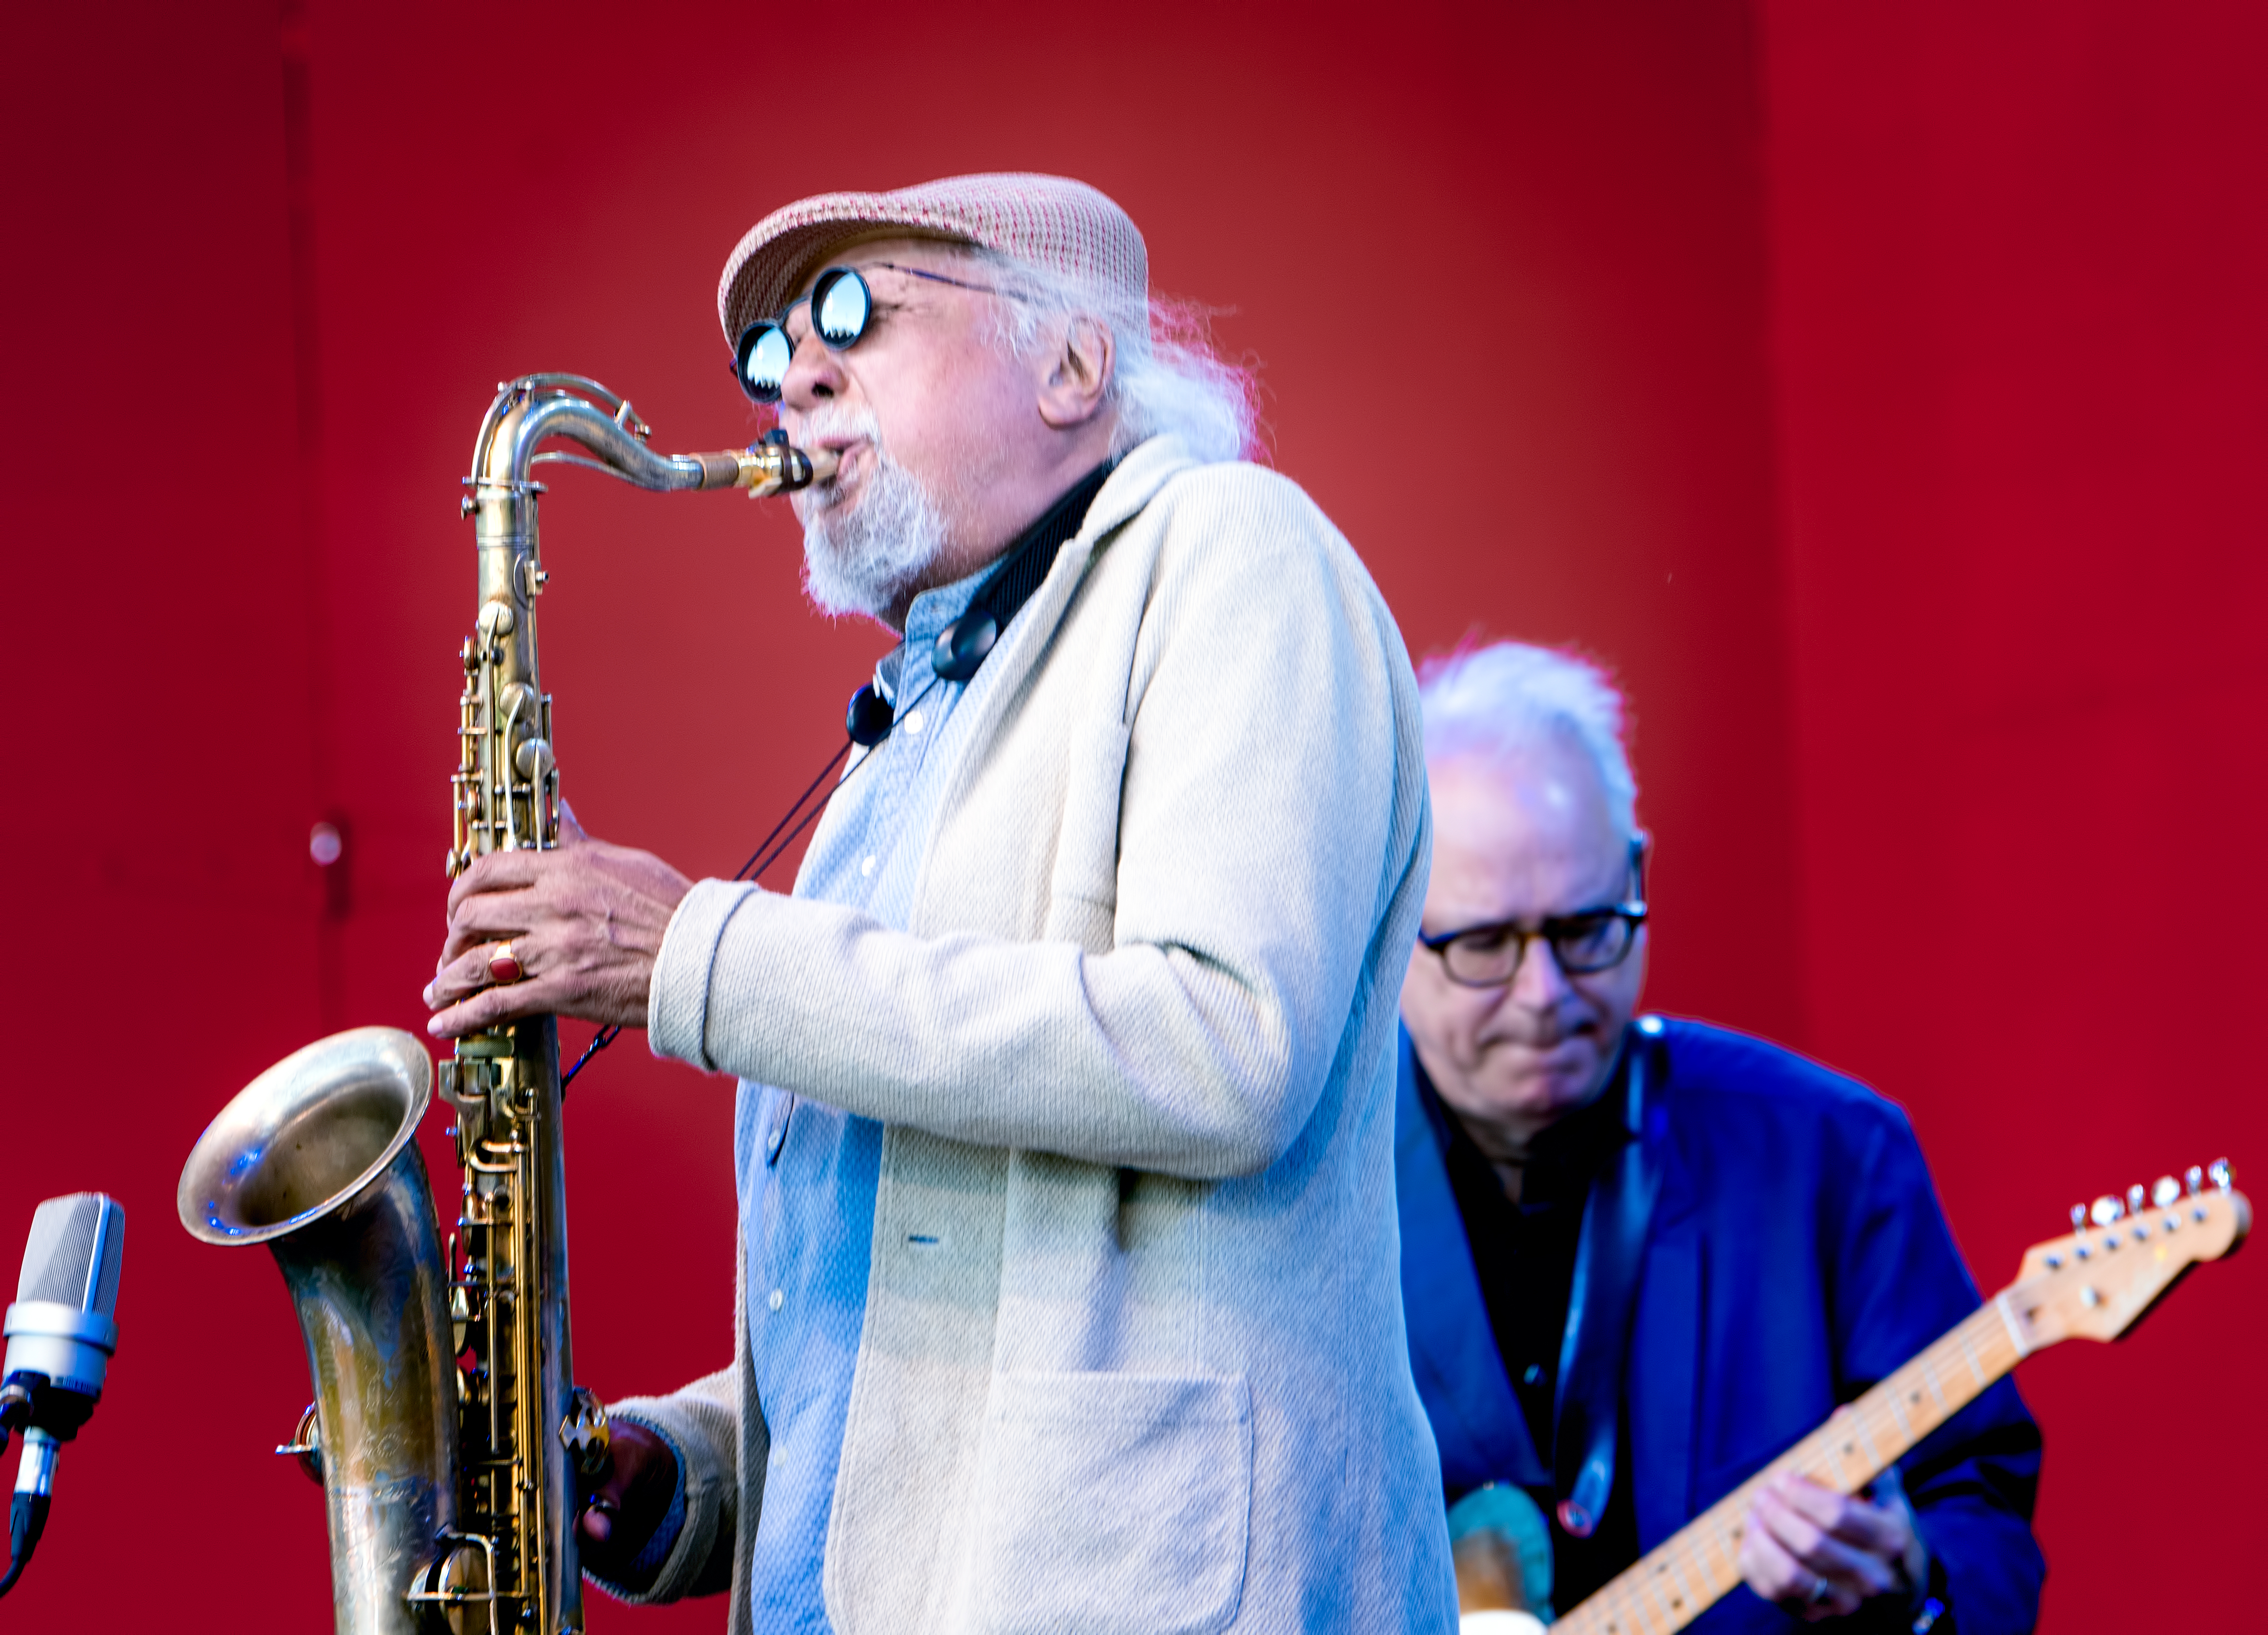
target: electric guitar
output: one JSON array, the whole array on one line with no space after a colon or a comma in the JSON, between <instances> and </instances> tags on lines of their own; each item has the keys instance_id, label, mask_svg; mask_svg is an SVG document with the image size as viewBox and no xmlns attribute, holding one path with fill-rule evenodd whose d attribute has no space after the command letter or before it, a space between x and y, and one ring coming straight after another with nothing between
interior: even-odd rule
<instances>
[{"instance_id":1,"label":"electric guitar","mask_svg":"<svg viewBox=\"0 0 2268 1635\"><path fill-rule=\"evenodd\" d=\"M2185 1185L2167 1175L2150 1189L2131 1187L2124 1201L2108 1196L2072 1210L2073 1233L2027 1251L2017 1280L1936 1342L1559 1620L1553 1635L1664 1635L1683 1628L1742 1580L1737 1561L1753 1496L1765 1484L1791 1470L1843 1494L1856 1492L2027 1355L2069 1338L2114 1340L2133 1325L2197 1263L2231 1253L2250 1230L2251 1210L2225 1161L2187 1171Z\"/></svg>"}]
</instances>

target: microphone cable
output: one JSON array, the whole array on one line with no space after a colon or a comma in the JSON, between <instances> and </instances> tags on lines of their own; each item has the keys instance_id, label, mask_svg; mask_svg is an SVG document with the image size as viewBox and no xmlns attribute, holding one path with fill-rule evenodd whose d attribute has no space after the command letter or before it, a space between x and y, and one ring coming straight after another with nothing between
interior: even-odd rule
<instances>
[{"instance_id":1,"label":"microphone cable","mask_svg":"<svg viewBox=\"0 0 2268 1635\"><path fill-rule=\"evenodd\" d=\"M10 1564L4 1576L0 1576L0 1596L4 1596L16 1583L28 1565L44 1529L51 1500L48 1495L18 1491L12 1494L10 1514L9 1536Z\"/></svg>"},{"instance_id":2,"label":"microphone cable","mask_svg":"<svg viewBox=\"0 0 2268 1635\"><path fill-rule=\"evenodd\" d=\"M872 753L889 736L887 728L866 748L870 752L821 795L820 792L858 741L852 738L833 754L808 785L731 879L734 881L759 880L794 842L819 817L844 786L873 758ZM623 1029L617 1024L602 1027L561 1078L562 1094L594 1056L611 1045ZM933 674L905 707L908 711L917 707L946 678ZM892 709L892 727L898 711ZM819 799L804 810L816 793Z\"/></svg>"}]
</instances>

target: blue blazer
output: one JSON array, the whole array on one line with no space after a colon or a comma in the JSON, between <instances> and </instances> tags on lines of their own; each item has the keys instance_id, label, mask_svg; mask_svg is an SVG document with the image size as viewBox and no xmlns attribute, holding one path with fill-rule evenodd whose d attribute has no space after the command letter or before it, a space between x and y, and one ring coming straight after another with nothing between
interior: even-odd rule
<instances>
[{"instance_id":1,"label":"blue blazer","mask_svg":"<svg viewBox=\"0 0 2268 1635\"><path fill-rule=\"evenodd\" d=\"M1829 1416L1975 1310L1980 1299L1954 1246L1913 1134L1902 1111L1860 1085L1764 1042L1702 1024L1644 1017L1631 1029L1629 1048L1648 1051L1648 1138L1660 1142L1660 1187L1648 1233L1623 1389L1629 1437L1615 1479L1631 1482L1642 1550L1652 1550ZM1403 1032L1395 1143L1403 1281L1413 1374L1440 1447L1446 1488L1452 1497L1491 1481L1550 1486L1501 1362L1444 1160L1445 1112L1423 1083ZM2003 1379L1898 1462L1952 1616L1937 1631L1980 1635L2033 1629L2045 1565L2029 1528L2040 1462L2040 1435L2011 1381ZM1742 1587L1694 1625L1713 1633L1805 1627Z\"/></svg>"}]
</instances>

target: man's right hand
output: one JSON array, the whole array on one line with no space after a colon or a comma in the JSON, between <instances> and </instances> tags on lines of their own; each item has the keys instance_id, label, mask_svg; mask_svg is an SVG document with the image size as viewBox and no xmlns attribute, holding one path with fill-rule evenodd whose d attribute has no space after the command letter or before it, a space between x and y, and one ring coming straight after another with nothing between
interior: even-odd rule
<instances>
[{"instance_id":1,"label":"man's right hand","mask_svg":"<svg viewBox=\"0 0 2268 1635\"><path fill-rule=\"evenodd\" d=\"M589 838L563 801L557 846L478 856L450 887L447 936L432 983L424 991L430 1035L450 1040L531 1015L555 1014L617 1027L644 1027L655 962L673 914L695 883L657 856ZM490 962L508 945L520 976L497 982Z\"/></svg>"},{"instance_id":2,"label":"man's right hand","mask_svg":"<svg viewBox=\"0 0 2268 1635\"><path fill-rule=\"evenodd\" d=\"M647 1586L633 1581L628 1571L666 1517L680 1480L676 1460L666 1443L655 1432L632 1421L616 1420L612 1426L609 1468L601 1477L584 1488L584 1506L577 1528L582 1566L595 1575L633 1592Z\"/></svg>"}]
</instances>

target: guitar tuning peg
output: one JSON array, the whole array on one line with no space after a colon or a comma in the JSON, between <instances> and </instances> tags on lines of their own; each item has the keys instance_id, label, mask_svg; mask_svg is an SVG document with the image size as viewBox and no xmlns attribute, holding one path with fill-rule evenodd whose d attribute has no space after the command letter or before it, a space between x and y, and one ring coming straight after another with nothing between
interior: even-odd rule
<instances>
[{"instance_id":1,"label":"guitar tuning peg","mask_svg":"<svg viewBox=\"0 0 2268 1635\"><path fill-rule=\"evenodd\" d=\"M2225 1192L2232 1189L2234 1178L2233 1168L2228 1160L2224 1158L2213 1161L2207 1168L2207 1175L2216 1189Z\"/></svg>"},{"instance_id":2,"label":"guitar tuning peg","mask_svg":"<svg viewBox=\"0 0 2268 1635\"><path fill-rule=\"evenodd\" d=\"M2087 1205L2083 1204L2076 1204L2069 1210L2069 1218L2074 1233L2083 1232L2086 1226L2088 1216Z\"/></svg>"},{"instance_id":3,"label":"guitar tuning peg","mask_svg":"<svg viewBox=\"0 0 2268 1635\"><path fill-rule=\"evenodd\" d=\"M2092 1205L2091 1219L2097 1227L2108 1227L2120 1219L2124 1212L2124 1207L2115 1196L2106 1194L2097 1198Z\"/></svg>"},{"instance_id":4,"label":"guitar tuning peg","mask_svg":"<svg viewBox=\"0 0 2268 1635\"><path fill-rule=\"evenodd\" d=\"M2146 1195L2145 1188L2139 1182L2128 1187L2126 1197L2126 1212L2129 1216L2139 1215L2143 1209Z\"/></svg>"},{"instance_id":5,"label":"guitar tuning peg","mask_svg":"<svg viewBox=\"0 0 2268 1635\"><path fill-rule=\"evenodd\" d=\"M2191 1166L2185 1170L2184 1180L2188 1195L2194 1197L2201 1190L2205 1174L2200 1167Z\"/></svg>"},{"instance_id":6,"label":"guitar tuning peg","mask_svg":"<svg viewBox=\"0 0 2268 1635\"><path fill-rule=\"evenodd\" d=\"M2154 1205L2161 1209L2169 1207L2176 1202L2182 1195L2181 1185L2170 1175L2160 1176L2153 1185L2151 1197Z\"/></svg>"}]
</instances>

